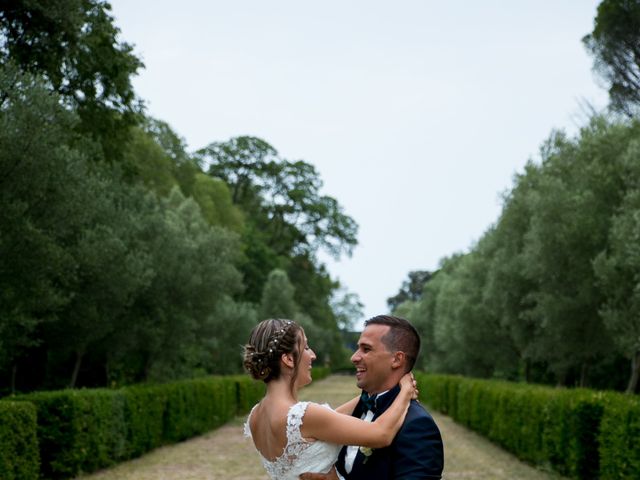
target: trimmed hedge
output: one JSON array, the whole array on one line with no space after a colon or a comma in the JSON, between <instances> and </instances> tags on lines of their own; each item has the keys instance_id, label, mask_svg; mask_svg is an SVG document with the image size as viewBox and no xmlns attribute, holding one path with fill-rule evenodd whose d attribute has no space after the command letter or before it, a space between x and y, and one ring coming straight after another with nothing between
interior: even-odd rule
<instances>
[{"instance_id":1,"label":"trimmed hedge","mask_svg":"<svg viewBox=\"0 0 640 480\"><path fill-rule=\"evenodd\" d=\"M257 403L261 400L264 395L266 390L266 386L263 382L254 380L245 374L232 377L236 381L237 395L237 414L242 414L247 412Z\"/></svg>"},{"instance_id":2,"label":"trimmed hedge","mask_svg":"<svg viewBox=\"0 0 640 480\"><path fill-rule=\"evenodd\" d=\"M614 393L606 393L580 389L561 389L489 380L468 379L460 376L418 374L416 375L423 400L432 408L447 414L460 423L484 435L524 460L539 465L550 466L561 474L580 479L640 479L640 401L636 398Z\"/></svg>"},{"instance_id":3,"label":"trimmed hedge","mask_svg":"<svg viewBox=\"0 0 640 480\"><path fill-rule=\"evenodd\" d=\"M245 375L195 379L157 385L137 385L116 390L98 389L66 390L34 393L12 397L10 401L0 401L0 469L2 480L48 478L54 479L71 478L83 473L88 473L140 455L159 446L180 441L216 428L235 416L245 413L264 396L265 383L255 381ZM313 379L318 380L330 375L330 369L319 367L312 370Z\"/></svg>"},{"instance_id":4,"label":"trimmed hedge","mask_svg":"<svg viewBox=\"0 0 640 480\"><path fill-rule=\"evenodd\" d=\"M605 408L601 423L599 440L600 448L600 479L605 480L636 479L640 478L640 399L636 397L630 397L614 394L609 394L604 397Z\"/></svg>"},{"instance_id":5,"label":"trimmed hedge","mask_svg":"<svg viewBox=\"0 0 640 480\"><path fill-rule=\"evenodd\" d=\"M245 412L263 396L265 387L247 377L229 376L188 380L158 385L138 385L117 390L101 389L40 392L11 398L20 402L0 402L0 425L4 425L3 412L31 412L33 445L32 453L25 456L35 467L35 477L25 473L7 478L38 478L38 467L43 478L73 478L81 473L88 473L140 455L158 446L183 440L218 427L236 415ZM13 445L22 445L27 442L10 430L6 441L0 429L0 471L4 472L3 460L4 444L8 441L6 451L10 452ZM40 453L40 463L35 438L36 431ZM11 463L10 468L19 468ZM16 426L11 429L20 432Z\"/></svg>"},{"instance_id":6,"label":"trimmed hedge","mask_svg":"<svg viewBox=\"0 0 640 480\"><path fill-rule=\"evenodd\" d=\"M311 372L313 381L317 381L321 380L325 378L331 374L331 369L328 367L313 367Z\"/></svg>"},{"instance_id":7,"label":"trimmed hedge","mask_svg":"<svg viewBox=\"0 0 640 480\"><path fill-rule=\"evenodd\" d=\"M28 403L18 402L0 402L0 477L4 480L34 480L39 478L39 456L36 432L36 410L34 406Z\"/></svg>"}]
</instances>

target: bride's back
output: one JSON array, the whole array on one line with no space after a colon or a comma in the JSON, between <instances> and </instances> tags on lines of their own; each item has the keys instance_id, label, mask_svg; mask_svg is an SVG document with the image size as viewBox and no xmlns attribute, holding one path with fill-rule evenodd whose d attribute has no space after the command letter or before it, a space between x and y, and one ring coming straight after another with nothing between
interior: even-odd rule
<instances>
[{"instance_id":1,"label":"bride's back","mask_svg":"<svg viewBox=\"0 0 640 480\"><path fill-rule=\"evenodd\" d=\"M286 431L287 417L291 404L283 402L269 402L264 400L256 406L250 417L249 423L253 440L256 447L263 457L269 461L273 461L277 458L282 455L287 444L287 435Z\"/></svg>"}]
</instances>

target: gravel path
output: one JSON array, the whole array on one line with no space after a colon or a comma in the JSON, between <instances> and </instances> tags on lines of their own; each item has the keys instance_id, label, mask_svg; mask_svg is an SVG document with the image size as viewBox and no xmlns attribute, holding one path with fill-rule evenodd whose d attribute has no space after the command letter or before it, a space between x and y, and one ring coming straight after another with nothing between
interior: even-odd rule
<instances>
[{"instance_id":1,"label":"gravel path","mask_svg":"<svg viewBox=\"0 0 640 480\"><path fill-rule=\"evenodd\" d=\"M238 418L224 426L207 434L182 443L157 449L142 457L94 474L80 477L85 480L264 480L268 479L251 441L242 437L242 418ZM445 449L445 469L443 479L448 480L466 479L479 480L558 480L559 476L538 470L524 463L480 436L458 425L448 417L433 412L434 418L442 432ZM301 399L329 403L334 407L357 395L354 378L349 376L333 376L315 383L301 391Z\"/></svg>"}]
</instances>

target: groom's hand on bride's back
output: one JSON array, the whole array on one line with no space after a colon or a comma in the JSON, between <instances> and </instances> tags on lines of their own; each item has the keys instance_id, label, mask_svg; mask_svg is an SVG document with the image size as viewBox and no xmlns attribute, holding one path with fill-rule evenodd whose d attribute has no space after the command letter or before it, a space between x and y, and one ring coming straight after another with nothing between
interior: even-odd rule
<instances>
[{"instance_id":1,"label":"groom's hand on bride's back","mask_svg":"<svg viewBox=\"0 0 640 480\"><path fill-rule=\"evenodd\" d=\"M318 473L309 473L311 472L304 473L299 476L300 480L339 480L334 466L330 471L330 472L326 474Z\"/></svg>"}]
</instances>

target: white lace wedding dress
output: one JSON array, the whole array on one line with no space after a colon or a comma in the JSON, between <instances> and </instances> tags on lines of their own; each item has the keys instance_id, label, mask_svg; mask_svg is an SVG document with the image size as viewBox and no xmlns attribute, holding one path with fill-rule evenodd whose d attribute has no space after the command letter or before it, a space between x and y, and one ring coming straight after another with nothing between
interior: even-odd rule
<instances>
[{"instance_id":1,"label":"white lace wedding dress","mask_svg":"<svg viewBox=\"0 0 640 480\"><path fill-rule=\"evenodd\" d=\"M286 429L287 443L281 456L272 461L267 460L259 453L266 471L272 479L283 480L298 480L299 475L305 472L326 473L331 469L332 465L336 462L341 446L321 441L309 442L302 437L300 429L303 423L303 418L309 402L299 402L290 407L287 417L287 425ZM244 426L244 435L251 438L249 421L254 410L254 406ZM322 404L327 408L331 408L326 404Z\"/></svg>"}]
</instances>

